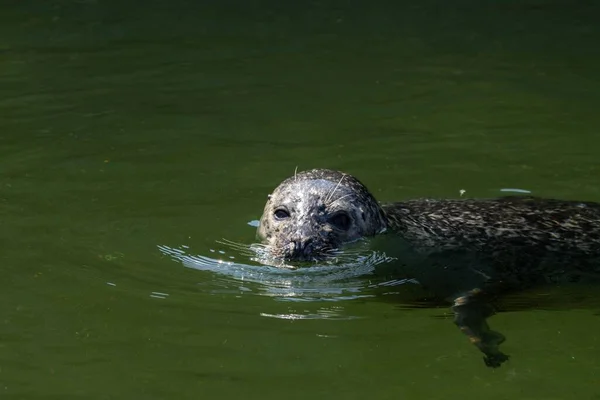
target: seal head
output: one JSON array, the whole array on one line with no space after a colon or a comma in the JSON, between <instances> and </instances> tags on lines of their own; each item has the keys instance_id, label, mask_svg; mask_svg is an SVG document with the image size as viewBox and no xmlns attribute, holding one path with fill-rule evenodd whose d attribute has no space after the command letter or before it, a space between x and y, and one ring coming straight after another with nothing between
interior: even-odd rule
<instances>
[{"instance_id":1,"label":"seal head","mask_svg":"<svg viewBox=\"0 0 600 400\"><path fill-rule=\"evenodd\" d=\"M322 169L315 169L308 171L300 172L282 182L271 194L265 206L258 230L257 235L266 246L270 257L277 260L288 261L316 261L325 259L344 244L383 232L387 228L383 211L373 196L360 181L350 175L337 171Z\"/></svg>"}]
</instances>

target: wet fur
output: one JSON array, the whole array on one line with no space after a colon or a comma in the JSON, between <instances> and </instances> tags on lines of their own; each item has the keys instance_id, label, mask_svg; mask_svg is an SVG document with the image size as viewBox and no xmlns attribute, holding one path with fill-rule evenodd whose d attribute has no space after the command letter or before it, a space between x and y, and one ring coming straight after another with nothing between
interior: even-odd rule
<instances>
[{"instance_id":1,"label":"wet fur","mask_svg":"<svg viewBox=\"0 0 600 400\"><path fill-rule=\"evenodd\" d=\"M309 261L320 260L326 257L329 251L337 249L344 244L365 237L373 236L385 230L387 225L383 211L374 197L355 177L336 171L319 169L297 173L284 181L270 194L260 221L257 235L269 247L272 258L282 260ZM340 211L347 212L354 222L350 230L346 232L342 232L326 222L328 218ZM291 213L289 221L278 221L272 214L281 207ZM299 246L303 251L298 251Z\"/></svg>"},{"instance_id":2,"label":"wet fur","mask_svg":"<svg viewBox=\"0 0 600 400\"><path fill-rule=\"evenodd\" d=\"M383 205L389 230L401 236L421 252L450 254L456 252L471 254L471 261L479 264L482 274L488 275L491 279L516 288L526 287L536 283L553 283L574 282L586 277L600 277L600 204L588 202L553 200L530 197L504 197L495 199L435 200L411 200L406 202Z\"/></svg>"},{"instance_id":3,"label":"wet fur","mask_svg":"<svg viewBox=\"0 0 600 400\"><path fill-rule=\"evenodd\" d=\"M302 259L318 259L349 241L384 233L390 237L390 251L402 266L403 275L417 280L436 295L452 301L456 324L483 353L486 365L496 368L509 358L498 349L505 337L489 328L486 319L494 313L489 300L500 295L546 284L567 283L600 279L600 203L521 197L507 197L492 199L474 199L440 200L422 199L379 205L367 189L355 177L336 171L319 169L298 173L281 183L266 204L258 234L274 258L294 259L296 253L289 251L291 242L309 240L310 246L303 247ZM352 213L353 231L347 235L333 229L327 224L327 216L342 207ZM269 217L280 201L285 201L292 207L295 203L302 211L286 224L280 224Z\"/></svg>"}]
</instances>

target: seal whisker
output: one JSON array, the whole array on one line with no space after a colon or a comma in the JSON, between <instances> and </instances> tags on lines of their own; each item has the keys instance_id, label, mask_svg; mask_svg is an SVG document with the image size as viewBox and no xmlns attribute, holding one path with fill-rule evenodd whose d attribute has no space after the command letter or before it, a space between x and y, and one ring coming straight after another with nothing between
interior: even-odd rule
<instances>
[{"instance_id":1,"label":"seal whisker","mask_svg":"<svg viewBox=\"0 0 600 400\"><path fill-rule=\"evenodd\" d=\"M331 207L335 204L341 200L347 197L352 196L352 193L348 194L347 194L338 198L331 203L327 205Z\"/></svg>"},{"instance_id":2,"label":"seal whisker","mask_svg":"<svg viewBox=\"0 0 600 400\"><path fill-rule=\"evenodd\" d=\"M227 239L222 238L221 240L216 240L217 243L225 245L231 248L240 249L248 249L249 245L242 243L235 242Z\"/></svg>"},{"instance_id":3,"label":"seal whisker","mask_svg":"<svg viewBox=\"0 0 600 400\"><path fill-rule=\"evenodd\" d=\"M327 204L335 192L342 182L346 175L347 174L342 173L342 175L340 179L336 185L325 199L325 203Z\"/></svg>"},{"instance_id":4,"label":"seal whisker","mask_svg":"<svg viewBox=\"0 0 600 400\"><path fill-rule=\"evenodd\" d=\"M227 239L223 239L215 241L232 249L238 253L243 256L251 257L256 255L257 251L254 247L256 244L249 245L241 243L234 242ZM259 247L264 247L264 245L260 243Z\"/></svg>"}]
</instances>

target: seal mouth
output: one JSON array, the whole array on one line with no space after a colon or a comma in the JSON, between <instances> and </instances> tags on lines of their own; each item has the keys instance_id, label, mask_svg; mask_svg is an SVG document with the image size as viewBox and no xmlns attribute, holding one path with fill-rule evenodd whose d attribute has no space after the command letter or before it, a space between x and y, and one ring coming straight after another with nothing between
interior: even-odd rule
<instances>
[{"instance_id":1,"label":"seal mouth","mask_svg":"<svg viewBox=\"0 0 600 400\"><path fill-rule=\"evenodd\" d=\"M320 265L337 265L341 263L354 261L359 253L358 251L329 246L324 246L316 248L311 246L302 248L302 252L295 247L292 248L296 251L286 251L286 249L291 249L294 244L290 244L285 248L273 248L267 245L266 254L271 260L281 262L291 267L296 267Z\"/></svg>"},{"instance_id":2,"label":"seal mouth","mask_svg":"<svg viewBox=\"0 0 600 400\"><path fill-rule=\"evenodd\" d=\"M328 246L322 246L318 248L311 244L306 246L298 245L293 241L284 246L276 246L260 243L254 243L249 247L256 257L255 260L264 264L271 265L284 266L288 268L295 268L299 266L318 263L329 264L336 264L339 260L339 256L344 253L339 249Z\"/></svg>"},{"instance_id":3,"label":"seal mouth","mask_svg":"<svg viewBox=\"0 0 600 400\"><path fill-rule=\"evenodd\" d=\"M315 238L307 238L303 240L289 241L284 244L274 244L256 243L251 246L257 257L256 260L262 263L270 265L284 265L289 268L293 268L318 264L323 265L336 265L342 263L354 262L358 256L363 255L365 250L369 248L369 241L364 238L360 238L350 242L339 245L329 242L319 240Z\"/></svg>"},{"instance_id":4,"label":"seal mouth","mask_svg":"<svg viewBox=\"0 0 600 400\"><path fill-rule=\"evenodd\" d=\"M356 241L336 247L331 244L322 243L318 248L312 247L313 252L308 252L290 253L285 251L285 246L278 246L262 243L253 243L250 245L244 245L227 241L222 241L221 243L228 245L248 256L251 260L264 265L294 270L309 267L331 267L354 264L359 260L372 254L372 251L369 244L371 242L362 238Z\"/></svg>"}]
</instances>

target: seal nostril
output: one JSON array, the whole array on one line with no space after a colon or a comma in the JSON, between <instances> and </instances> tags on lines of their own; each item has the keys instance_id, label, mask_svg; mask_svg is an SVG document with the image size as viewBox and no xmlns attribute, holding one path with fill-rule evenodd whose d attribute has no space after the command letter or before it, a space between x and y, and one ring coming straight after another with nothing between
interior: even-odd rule
<instances>
[{"instance_id":1,"label":"seal nostril","mask_svg":"<svg viewBox=\"0 0 600 400\"><path fill-rule=\"evenodd\" d=\"M312 245L314 241L313 238L308 238L307 240L303 241L301 251L306 255L310 254L312 251Z\"/></svg>"}]
</instances>

